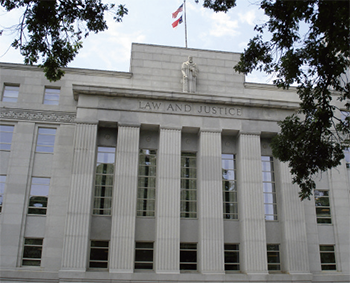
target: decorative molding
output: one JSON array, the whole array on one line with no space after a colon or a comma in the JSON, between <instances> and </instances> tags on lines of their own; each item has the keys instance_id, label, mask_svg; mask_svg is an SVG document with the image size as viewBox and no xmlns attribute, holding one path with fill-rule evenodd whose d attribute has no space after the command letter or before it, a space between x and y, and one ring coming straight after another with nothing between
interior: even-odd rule
<instances>
[{"instance_id":1,"label":"decorative molding","mask_svg":"<svg viewBox=\"0 0 350 283\"><path fill-rule=\"evenodd\" d=\"M37 121L54 122L73 123L75 122L76 114L74 113L61 112L53 111L44 111L16 109L6 109L2 108L0 112L0 118L6 119L27 120Z\"/></svg>"}]
</instances>

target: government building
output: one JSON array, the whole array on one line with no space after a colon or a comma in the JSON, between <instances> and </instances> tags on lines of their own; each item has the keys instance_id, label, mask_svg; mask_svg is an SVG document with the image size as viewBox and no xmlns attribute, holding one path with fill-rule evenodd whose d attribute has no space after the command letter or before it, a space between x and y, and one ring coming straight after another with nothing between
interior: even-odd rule
<instances>
[{"instance_id":1,"label":"government building","mask_svg":"<svg viewBox=\"0 0 350 283\"><path fill-rule=\"evenodd\" d=\"M300 201L297 186L293 185L288 165L274 158L270 146L271 138L280 131L277 122L299 109L299 99L295 89L282 90L270 85L245 82L245 76L232 70L241 54L235 53L141 44L132 44L130 72L123 72L67 68L61 81L49 82L40 68L18 64L0 63L0 161L0 281L4 283L35 282L71 283L222 282L348 283L350 279L349 227L350 151L345 151L346 157L338 167L315 175L317 188L310 200ZM338 118L348 115L342 107Z\"/></svg>"}]
</instances>

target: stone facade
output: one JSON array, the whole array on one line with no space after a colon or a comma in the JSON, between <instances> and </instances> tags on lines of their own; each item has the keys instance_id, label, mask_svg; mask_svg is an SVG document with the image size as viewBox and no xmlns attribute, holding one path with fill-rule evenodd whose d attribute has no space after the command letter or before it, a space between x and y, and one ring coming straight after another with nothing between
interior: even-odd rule
<instances>
[{"instance_id":1,"label":"stone facade","mask_svg":"<svg viewBox=\"0 0 350 283\"><path fill-rule=\"evenodd\" d=\"M39 68L15 64L0 63L1 106L0 119L1 132L0 169L2 203L0 217L0 282L9 282L311 282L333 282L344 283L350 281L349 208L350 172L345 160L336 168L316 176L319 198L300 202L297 187L291 183L288 165L273 159L269 141L279 130L277 122L297 110L299 101L294 89L281 90L269 85L246 83L243 75L235 73L232 67L238 62L240 54L234 53L138 44L132 44L130 73L67 68L61 81L50 83ZM195 81L184 83L183 64L190 58L195 62ZM45 89L60 89L57 103L47 103L44 97ZM18 87L17 101L7 101L7 86ZM39 182L50 182L47 187Z\"/></svg>"}]
</instances>

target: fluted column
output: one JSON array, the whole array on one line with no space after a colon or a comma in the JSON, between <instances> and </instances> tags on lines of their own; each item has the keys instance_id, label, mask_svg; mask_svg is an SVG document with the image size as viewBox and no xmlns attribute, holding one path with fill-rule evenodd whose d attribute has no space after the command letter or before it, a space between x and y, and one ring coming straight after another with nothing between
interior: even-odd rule
<instances>
[{"instance_id":1,"label":"fluted column","mask_svg":"<svg viewBox=\"0 0 350 283\"><path fill-rule=\"evenodd\" d=\"M156 233L155 254L155 269L157 273L163 273L168 274L175 273L179 273L179 258L180 236L180 173L181 151L181 131L178 129L160 129L160 135L159 148L157 158L157 189L156 225L157 229Z\"/></svg>"},{"instance_id":2,"label":"fluted column","mask_svg":"<svg viewBox=\"0 0 350 283\"><path fill-rule=\"evenodd\" d=\"M198 189L197 187L198 197L199 239L198 251L199 259L198 258L201 273L213 274L224 273L224 241L223 218L222 176L221 167L221 132L212 132L202 131L200 134L198 166Z\"/></svg>"},{"instance_id":3,"label":"fluted column","mask_svg":"<svg viewBox=\"0 0 350 283\"><path fill-rule=\"evenodd\" d=\"M62 262L62 270L72 270L85 272L86 268L89 245L90 222L93 190L93 182L95 170L95 159L97 131L97 124L92 124L78 123L76 125L74 147L74 151L71 187L68 207L64 242Z\"/></svg>"},{"instance_id":4,"label":"fluted column","mask_svg":"<svg viewBox=\"0 0 350 283\"><path fill-rule=\"evenodd\" d=\"M299 189L298 186L292 184L292 178L287 164L276 160L275 165L279 169L280 177L280 186L278 186L281 202L280 209L281 207L280 220L282 227L282 258L281 262L283 262L284 270L290 274L295 274L310 273L309 265L305 218L304 205L300 200L298 194Z\"/></svg>"},{"instance_id":5,"label":"fluted column","mask_svg":"<svg viewBox=\"0 0 350 283\"><path fill-rule=\"evenodd\" d=\"M238 192L240 232L240 263L241 271L250 274L267 274L267 259L266 242L265 221L264 204L262 182L261 154L260 141L260 136L256 134L245 134L241 133L238 138L237 171Z\"/></svg>"},{"instance_id":6,"label":"fluted column","mask_svg":"<svg viewBox=\"0 0 350 283\"><path fill-rule=\"evenodd\" d=\"M113 273L132 273L134 268L135 229L136 215L137 184L138 164L139 142L140 128L133 126L119 126L118 131L116 158L115 181L115 188L113 194L112 223L111 230L110 253L110 261L109 270Z\"/></svg>"}]
</instances>

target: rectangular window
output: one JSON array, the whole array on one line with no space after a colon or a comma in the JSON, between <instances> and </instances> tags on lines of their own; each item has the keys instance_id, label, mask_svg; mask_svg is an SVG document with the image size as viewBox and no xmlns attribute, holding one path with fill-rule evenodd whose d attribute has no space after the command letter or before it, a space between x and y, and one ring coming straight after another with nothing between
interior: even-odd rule
<instances>
[{"instance_id":1,"label":"rectangular window","mask_svg":"<svg viewBox=\"0 0 350 283\"><path fill-rule=\"evenodd\" d=\"M231 154L222 154L222 171L223 203L223 213L224 219L238 219L238 208L237 197L236 176L235 159L235 155Z\"/></svg>"},{"instance_id":2,"label":"rectangular window","mask_svg":"<svg viewBox=\"0 0 350 283\"><path fill-rule=\"evenodd\" d=\"M196 153L191 153L183 152L181 155L181 193L180 210L180 214L181 218L197 218L197 177Z\"/></svg>"},{"instance_id":3,"label":"rectangular window","mask_svg":"<svg viewBox=\"0 0 350 283\"><path fill-rule=\"evenodd\" d=\"M271 271L277 271L281 270L280 265L280 258L279 245L277 244L268 244L267 247L267 254L268 270Z\"/></svg>"},{"instance_id":4,"label":"rectangular window","mask_svg":"<svg viewBox=\"0 0 350 283\"><path fill-rule=\"evenodd\" d=\"M317 223L322 224L331 224L332 222L331 218L331 214L329 198L329 191L327 190L314 190L315 201L316 211Z\"/></svg>"},{"instance_id":5,"label":"rectangular window","mask_svg":"<svg viewBox=\"0 0 350 283\"><path fill-rule=\"evenodd\" d=\"M277 204L275 184L274 171L273 157L269 156L263 156L261 157L262 163L262 168L263 188L264 198L265 216L265 220L277 220Z\"/></svg>"},{"instance_id":6,"label":"rectangular window","mask_svg":"<svg viewBox=\"0 0 350 283\"><path fill-rule=\"evenodd\" d=\"M197 270L197 244L195 243L180 243L180 270Z\"/></svg>"},{"instance_id":7,"label":"rectangular window","mask_svg":"<svg viewBox=\"0 0 350 283\"><path fill-rule=\"evenodd\" d=\"M22 266L40 266L41 262L42 249L43 243L43 239L33 238L25 238L24 241L24 245L22 262Z\"/></svg>"},{"instance_id":8,"label":"rectangular window","mask_svg":"<svg viewBox=\"0 0 350 283\"><path fill-rule=\"evenodd\" d=\"M0 150L5 150L9 151L11 148L12 138L13 136L14 126L0 125Z\"/></svg>"},{"instance_id":9,"label":"rectangular window","mask_svg":"<svg viewBox=\"0 0 350 283\"><path fill-rule=\"evenodd\" d=\"M350 169L350 147L346 148L345 147L344 152L346 162L346 166L349 171Z\"/></svg>"},{"instance_id":10,"label":"rectangular window","mask_svg":"<svg viewBox=\"0 0 350 283\"><path fill-rule=\"evenodd\" d=\"M19 90L19 85L15 86L16 85L6 85L5 84L3 93L3 97L2 101L7 102L12 102L16 103L18 98Z\"/></svg>"},{"instance_id":11,"label":"rectangular window","mask_svg":"<svg viewBox=\"0 0 350 283\"><path fill-rule=\"evenodd\" d=\"M0 213L2 212L3 198L4 191L6 182L6 175L0 175Z\"/></svg>"},{"instance_id":12,"label":"rectangular window","mask_svg":"<svg viewBox=\"0 0 350 283\"><path fill-rule=\"evenodd\" d=\"M43 104L50 105L58 105L59 103L60 89L58 88L53 88L45 87L44 99Z\"/></svg>"},{"instance_id":13,"label":"rectangular window","mask_svg":"<svg viewBox=\"0 0 350 283\"><path fill-rule=\"evenodd\" d=\"M109 242L107 241L91 240L90 254L89 267L90 268L100 268L107 269L108 267L108 262Z\"/></svg>"},{"instance_id":14,"label":"rectangular window","mask_svg":"<svg viewBox=\"0 0 350 283\"><path fill-rule=\"evenodd\" d=\"M320 250L321 268L323 270L336 270L336 261L335 257L334 246L332 245L320 245Z\"/></svg>"},{"instance_id":15,"label":"rectangular window","mask_svg":"<svg viewBox=\"0 0 350 283\"><path fill-rule=\"evenodd\" d=\"M156 183L156 150L142 149L139 152L138 182L137 207L137 216L155 216L155 205Z\"/></svg>"},{"instance_id":16,"label":"rectangular window","mask_svg":"<svg viewBox=\"0 0 350 283\"><path fill-rule=\"evenodd\" d=\"M36 148L36 152L47 153L53 153L54 151L54 145L55 141L56 129L50 128L39 128L38 131L37 143Z\"/></svg>"},{"instance_id":17,"label":"rectangular window","mask_svg":"<svg viewBox=\"0 0 350 283\"><path fill-rule=\"evenodd\" d=\"M239 259L239 245L237 244L225 244L224 247L224 252L225 266L225 270L228 271L238 271L240 270Z\"/></svg>"},{"instance_id":18,"label":"rectangular window","mask_svg":"<svg viewBox=\"0 0 350 283\"><path fill-rule=\"evenodd\" d=\"M147 269L152 270L153 268L153 243L148 242L136 242L135 251L135 269Z\"/></svg>"},{"instance_id":19,"label":"rectangular window","mask_svg":"<svg viewBox=\"0 0 350 283\"><path fill-rule=\"evenodd\" d=\"M94 215L111 215L112 199L112 195L114 180L115 154L115 147L98 147L96 167L94 199L93 212Z\"/></svg>"},{"instance_id":20,"label":"rectangular window","mask_svg":"<svg viewBox=\"0 0 350 283\"><path fill-rule=\"evenodd\" d=\"M50 178L44 178L32 177L31 189L30 194L29 201L28 214L45 215L46 215L48 200L49 189L50 183Z\"/></svg>"}]
</instances>

